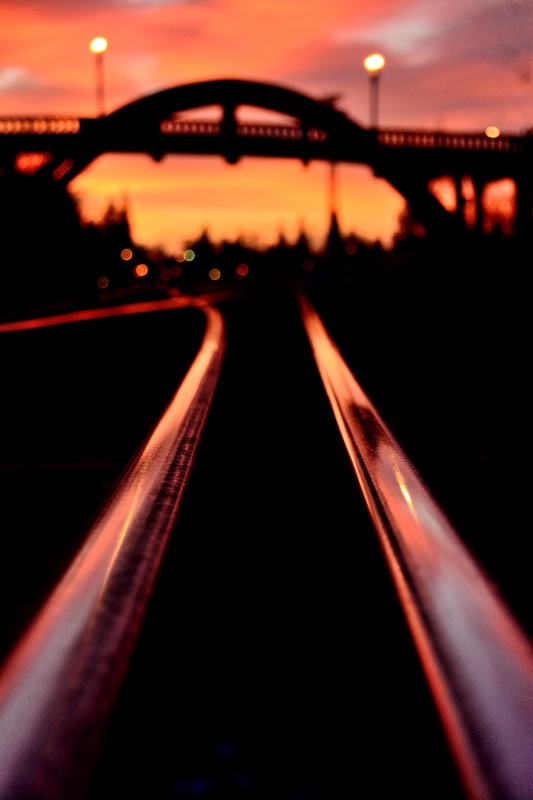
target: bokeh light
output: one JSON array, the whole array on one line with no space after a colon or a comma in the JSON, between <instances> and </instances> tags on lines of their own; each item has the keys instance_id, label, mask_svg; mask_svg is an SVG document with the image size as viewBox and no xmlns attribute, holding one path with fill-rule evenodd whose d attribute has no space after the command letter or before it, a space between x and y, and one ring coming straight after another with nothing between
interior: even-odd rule
<instances>
[{"instance_id":1,"label":"bokeh light","mask_svg":"<svg viewBox=\"0 0 533 800\"><path fill-rule=\"evenodd\" d=\"M212 281L216 281L220 279L221 275L220 269L214 268L209 271L209 277Z\"/></svg>"},{"instance_id":2,"label":"bokeh light","mask_svg":"<svg viewBox=\"0 0 533 800\"><path fill-rule=\"evenodd\" d=\"M242 263L237 266L235 273L236 277L240 279L244 277L248 274L249 270L249 266L244 263Z\"/></svg>"},{"instance_id":3,"label":"bokeh light","mask_svg":"<svg viewBox=\"0 0 533 800\"><path fill-rule=\"evenodd\" d=\"M133 270L133 274L137 277L143 277L147 275L148 273L148 268L146 264L142 263L137 265L136 265Z\"/></svg>"},{"instance_id":4,"label":"bokeh light","mask_svg":"<svg viewBox=\"0 0 533 800\"><path fill-rule=\"evenodd\" d=\"M18 172L29 175L34 174L46 164L50 161L52 157L50 153L46 152L29 152L25 153L19 153L15 159L15 168Z\"/></svg>"},{"instance_id":5,"label":"bokeh light","mask_svg":"<svg viewBox=\"0 0 533 800\"><path fill-rule=\"evenodd\" d=\"M126 261L131 259L133 255L132 250L128 248L124 248L121 252L121 258Z\"/></svg>"}]
</instances>

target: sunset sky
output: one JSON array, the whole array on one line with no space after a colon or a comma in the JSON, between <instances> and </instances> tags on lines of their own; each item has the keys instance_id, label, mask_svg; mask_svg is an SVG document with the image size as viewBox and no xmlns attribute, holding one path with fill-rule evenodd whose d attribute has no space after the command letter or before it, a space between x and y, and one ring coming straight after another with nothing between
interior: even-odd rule
<instances>
[{"instance_id":1,"label":"sunset sky","mask_svg":"<svg viewBox=\"0 0 533 800\"><path fill-rule=\"evenodd\" d=\"M74 114L87 117L97 115L94 57L88 45L96 35L109 40L104 59L105 109L108 113L145 95L185 83L222 78L236 78L277 84L320 99L337 95L337 107L363 126L369 124L369 80L362 63L367 54L381 51L387 60L380 78L379 125L387 127L483 131L490 124L507 133L521 133L533 127L533 3L529 0L299 0L15 0L2 0L0 34L0 115ZM243 237L263 245L276 241L280 234L292 241L302 229L318 244L328 228L330 202L330 170L327 164L246 158L231 167L220 157L170 156L157 163L147 156L102 156L71 184L87 219L99 220L109 203L128 204L134 239L140 244L176 249L206 228L214 239ZM336 173L335 205L342 231L389 243L405 201L364 165L340 165Z\"/></svg>"}]
</instances>

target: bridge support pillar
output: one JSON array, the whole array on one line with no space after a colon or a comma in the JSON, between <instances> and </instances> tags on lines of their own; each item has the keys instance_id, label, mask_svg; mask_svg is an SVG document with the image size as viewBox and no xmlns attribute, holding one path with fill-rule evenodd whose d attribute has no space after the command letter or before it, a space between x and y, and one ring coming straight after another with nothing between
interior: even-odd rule
<instances>
[{"instance_id":1,"label":"bridge support pillar","mask_svg":"<svg viewBox=\"0 0 533 800\"><path fill-rule=\"evenodd\" d=\"M240 157L237 142L237 124L235 116L236 107L234 103L227 101L223 105L223 116L220 128L220 136L223 142L222 147L225 159L228 164L236 164Z\"/></svg>"},{"instance_id":2,"label":"bridge support pillar","mask_svg":"<svg viewBox=\"0 0 533 800\"><path fill-rule=\"evenodd\" d=\"M456 219L457 227L462 233L467 229L465 210L466 201L463 192L462 179L462 175L454 175L453 178L455 187L456 203L455 217Z\"/></svg>"},{"instance_id":3,"label":"bridge support pillar","mask_svg":"<svg viewBox=\"0 0 533 800\"><path fill-rule=\"evenodd\" d=\"M474 232L482 235L484 227L484 215L483 196L483 192L486 182L478 176L471 178L474 190L475 217L474 224Z\"/></svg>"},{"instance_id":4,"label":"bridge support pillar","mask_svg":"<svg viewBox=\"0 0 533 800\"><path fill-rule=\"evenodd\" d=\"M515 207L516 205L514 224L514 235L518 238L528 241L533 242L533 182L530 176L522 176L519 178L515 177L516 196Z\"/></svg>"}]
</instances>

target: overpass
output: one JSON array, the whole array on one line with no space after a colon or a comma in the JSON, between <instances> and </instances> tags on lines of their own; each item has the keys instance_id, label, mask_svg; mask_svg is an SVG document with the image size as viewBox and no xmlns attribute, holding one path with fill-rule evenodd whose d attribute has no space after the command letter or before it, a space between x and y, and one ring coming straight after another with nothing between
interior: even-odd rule
<instances>
[{"instance_id":1,"label":"overpass","mask_svg":"<svg viewBox=\"0 0 533 800\"><path fill-rule=\"evenodd\" d=\"M372 129L363 127L327 102L317 100L282 86L237 79L221 79L176 86L133 101L105 116L94 118L68 116L0 117L0 175L20 171L47 177L66 186L94 160L104 153L144 153L159 161L167 154L221 155L230 165L247 156L301 159L306 164L313 160L369 165L375 175L385 179L405 198L413 216L428 229L460 230L466 226L460 187L463 178L469 177L476 191L476 226L482 227L482 194L484 185L503 178L513 179L516 189L515 235L531 236L533 229L533 135L490 137L483 132L457 132ZM446 210L428 187L432 180L444 176L451 178L456 186L456 211ZM246 120L243 116L247 107L275 112L288 118L281 124ZM218 108L215 120L206 113L205 120L183 118L190 110Z\"/></svg>"}]
</instances>

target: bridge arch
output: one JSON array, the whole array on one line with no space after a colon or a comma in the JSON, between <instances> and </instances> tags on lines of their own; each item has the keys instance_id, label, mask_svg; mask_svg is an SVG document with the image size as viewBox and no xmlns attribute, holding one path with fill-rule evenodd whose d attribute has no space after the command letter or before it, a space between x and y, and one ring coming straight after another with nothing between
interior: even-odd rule
<instances>
[{"instance_id":1,"label":"bridge arch","mask_svg":"<svg viewBox=\"0 0 533 800\"><path fill-rule=\"evenodd\" d=\"M322 128L331 134L349 132L366 140L367 131L330 104L315 99L291 89L277 85L239 79L216 79L172 87L133 101L119 108L106 117L107 125L149 125L158 124L174 113L212 105L220 105L223 110L226 121L234 117L234 111L238 106L247 105L279 112L300 120L302 127L308 128L313 127Z\"/></svg>"},{"instance_id":2,"label":"bridge arch","mask_svg":"<svg viewBox=\"0 0 533 800\"><path fill-rule=\"evenodd\" d=\"M223 156L230 165L247 155L297 159L307 163L312 160L369 165L376 177L384 178L407 202L414 216L428 228L453 230L462 226L461 211L449 212L428 188L431 180L445 174L457 180L467 175L476 183L478 197L488 181L509 177L514 180L518 200L516 220L527 233L532 227L533 170L531 136L489 138L483 133L457 134L435 131L370 130L361 126L331 104L279 85L239 79L215 79L168 88L133 101L100 118L68 119L68 125L63 118L0 118L0 155L16 170L19 155L40 155L38 174L66 185L103 153L146 153L158 161L165 155L175 153ZM288 124L244 124L237 119L236 110L245 106L281 113L294 120ZM213 123L180 121L180 112L220 107L221 119Z\"/></svg>"},{"instance_id":3,"label":"bridge arch","mask_svg":"<svg viewBox=\"0 0 533 800\"><path fill-rule=\"evenodd\" d=\"M240 79L218 79L172 87L136 100L116 110L101 120L102 136L108 145L118 150L127 147L148 153L158 161L167 153L190 152L223 155L228 163L235 163L241 156L256 155L300 158L305 163L313 159L343 161L356 149L361 163L368 163L369 147L369 131L360 126L332 105L282 86ZM236 115L237 108L245 106L277 112L295 120L291 125L251 125L239 124ZM180 126L176 121L180 113L216 106L221 108L220 120L212 125Z\"/></svg>"}]
</instances>

